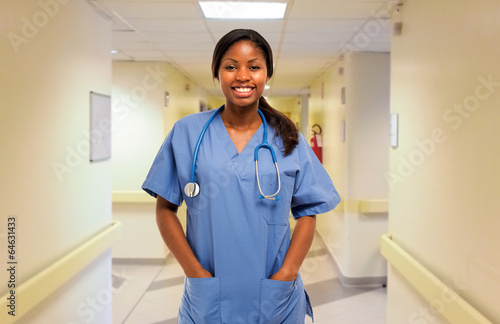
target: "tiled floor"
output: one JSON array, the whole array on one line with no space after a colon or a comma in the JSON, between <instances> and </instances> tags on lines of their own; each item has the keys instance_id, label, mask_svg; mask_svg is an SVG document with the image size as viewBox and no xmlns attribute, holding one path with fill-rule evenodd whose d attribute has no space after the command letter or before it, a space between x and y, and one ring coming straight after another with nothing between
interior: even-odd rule
<instances>
[{"instance_id":1,"label":"tiled floor","mask_svg":"<svg viewBox=\"0 0 500 324\"><path fill-rule=\"evenodd\" d=\"M158 265L142 265L114 262L113 267L113 284L114 290L113 313L113 324L177 324L176 316L179 305L183 287L184 277L181 269L173 258L169 256L164 264ZM315 239L311 250L302 267L301 274L313 306L316 324L380 324L385 323L386 313L386 292L384 288L349 288L343 287L337 277L333 261L319 239ZM305 323L312 323L309 317Z\"/></svg>"}]
</instances>

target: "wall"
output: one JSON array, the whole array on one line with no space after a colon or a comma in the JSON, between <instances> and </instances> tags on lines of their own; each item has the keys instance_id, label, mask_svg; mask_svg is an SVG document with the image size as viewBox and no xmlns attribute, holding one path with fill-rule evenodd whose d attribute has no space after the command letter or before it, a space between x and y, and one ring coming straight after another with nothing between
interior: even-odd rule
<instances>
[{"instance_id":1,"label":"wall","mask_svg":"<svg viewBox=\"0 0 500 324\"><path fill-rule=\"evenodd\" d=\"M0 5L0 45L2 94L0 98L0 176L1 258L3 263L6 259L6 244L7 216L16 216L18 270L16 274L17 284L20 284L84 242L111 223L111 162L105 161L90 164L89 159L89 91L111 94L111 23L96 13L86 1L27 1L2 1ZM109 323L111 319L110 299L101 303L98 311L81 314L78 310L86 310L86 301L101 291L111 292L111 259L109 253L105 253L18 323L81 323L84 319L91 323ZM6 293L8 271L0 271L0 294Z\"/></svg>"},{"instance_id":2,"label":"wall","mask_svg":"<svg viewBox=\"0 0 500 324\"><path fill-rule=\"evenodd\" d=\"M390 172L386 176L390 186L389 231L396 242L493 322L500 323L500 312L497 301L500 288L500 260L498 237L500 230L500 184L496 175L500 159L500 152L497 140L500 136L500 67L498 63L500 24L498 17L500 2L492 0L476 1L422 0L405 2L401 14L392 18L403 23L402 35L392 38L391 112L399 114L400 124L399 147L390 151ZM388 323L446 323L440 316L440 307L446 307L451 302L448 298L432 300L436 309L414 292L398 273L392 269L389 273L388 296Z\"/></svg>"},{"instance_id":3,"label":"wall","mask_svg":"<svg viewBox=\"0 0 500 324\"><path fill-rule=\"evenodd\" d=\"M341 127L341 121L345 119L345 106L341 101L341 90L345 85L345 77L343 73L339 75L339 69L344 69L344 62L338 62L310 87L309 110L309 130L313 124L318 124L322 127L323 145L323 164L335 185L338 192L343 199L345 190L345 142L341 141L340 133ZM345 240L345 218L342 209L338 207L333 211L317 217L317 230L320 235L327 245L330 252L334 257L337 264L344 264L345 256L347 252ZM306 136L309 140L312 134L310 130Z\"/></svg>"},{"instance_id":4,"label":"wall","mask_svg":"<svg viewBox=\"0 0 500 324\"><path fill-rule=\"evenodd\" d=\"M294 122L298 125L300 124L300 97L296 96L270 96L267 100L270 105L280 111L284 113Z\"/></svg>"},{"instance_id":5,"label":"wall","mask_svg":"<svg viewBox=\"0 0 500 324\"><path fill-rule=\"evenodd\" d=\"M112 171L114 198L127 195L124 202L113 201L113 218L122 222L123 239L113 247L113 258L122 258L160 259L166 257L167 251L157 229L155 217L155 199L148 200L148 195L142 191L141 186L164 139L175 122L183 116L200 111L200 100L206 101L204 94L168 63L162 62L144 62L114 61L113 66L113 137L112 148L113 152ZM167 107L165 93L169 93ZM178 213L182 217L182 210Z\"/></svg>"},{"instance_id":6,"label":"wall","mask_svg":"<svg viewBox=\"0 0 500 324\"><path fill-rule=\"evenodd\" d=\"M218 108L225 103L225 98L224 98L221 93L221 96L213 97L215 96L210 96L208 100L208 108L211 109L216 109Z\"/></svg>"},{"instance_id":7,"label":"wall","mask_svg":"<svg viewBox=\"0 0 500 324\"><path fill-rule=\"evenodd\" d=\"M346 201L364 199L388 199L388 187L383 175L388 171L389 129L389 119L390 55L386 53L352 53L346 61L345 71L346 75L346 169L345 197ZM383 282L387 269L385 261L379 254L379 237L387 231L387 212L376 214L364 214L357 210L349 210L345 208L345 220L347 233L346 242L349 251L342 267L346 276L351 277L378 277L383 279L377 283Z\"/></svg>"},{"instance_id":8,"label":"wall","mask_svg":"<svg viewBox=\"0 0 500 324\"><path fill-rule=\"evenodd\" d=\"M389 53L349 53L343 62L338 62L319 80L311 88L310 111L310 125L317 123L323 126L324 136L324 145L323 154L325 167L330 174L344 201L344 211L336 210L319 218L318 231L326 242L335 259L341 273L341 279L344 284L353 285L380 284L384 282L386 274L386 265L378 250L378 239L387 229L387 213L363 214L358 209L349 207L354 202L364 199L387 199L387 184L383 178L388 169L389 117ZM345 143L340 140L341 120L345 120ZM341 101L341 90L345 85L345 106Z\"/></svg>"}]
</instances>

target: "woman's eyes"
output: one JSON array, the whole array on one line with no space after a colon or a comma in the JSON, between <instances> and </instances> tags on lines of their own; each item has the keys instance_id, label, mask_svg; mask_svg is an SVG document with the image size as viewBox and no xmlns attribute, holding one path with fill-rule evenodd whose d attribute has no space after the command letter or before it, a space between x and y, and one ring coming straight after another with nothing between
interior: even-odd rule
<instances>
[{"instance_id":1,"label":"woman's eyes","mask_svg":"<svg viewBox=\"0 0 500 324\"><path fill-rule=\"evenodd\" d=\"M223 69L229 70L233 70L237 69L237 67L233 65L228 65L230 66L227 66ZM257 65L249 67L250 70L260 70L261 68L260 66Z\"/></svg>"}]
</instances>

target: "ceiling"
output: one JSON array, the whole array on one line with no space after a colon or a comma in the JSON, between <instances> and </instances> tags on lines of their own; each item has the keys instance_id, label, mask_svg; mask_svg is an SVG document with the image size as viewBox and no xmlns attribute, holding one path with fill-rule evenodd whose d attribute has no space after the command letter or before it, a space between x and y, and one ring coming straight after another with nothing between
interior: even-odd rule
<instances>
[{"instance_id":1,"label":"ceiling","mask_svg":"<svg viewBox=\"0 0 500 324\"><path fill-rule=\"evenodd\" d=\"M273 49L275 64L275 74L269 83L270 89L267 95L286 96L306 93L310 84L330 67L344 52L355 51L390 52L390 12L398 0L273 0L288 3L284 20L217 20L204 18L197 0L90 0L88 1L113 20L113 48L117 51L113 60L151 61L167 61L175 67L192 82L209 92L218 95L219 91L212 79L210 71L212 52L217 41L227 32L236 28L251 28L262 34L268 41Z\"/></svg>"}]
</instances>

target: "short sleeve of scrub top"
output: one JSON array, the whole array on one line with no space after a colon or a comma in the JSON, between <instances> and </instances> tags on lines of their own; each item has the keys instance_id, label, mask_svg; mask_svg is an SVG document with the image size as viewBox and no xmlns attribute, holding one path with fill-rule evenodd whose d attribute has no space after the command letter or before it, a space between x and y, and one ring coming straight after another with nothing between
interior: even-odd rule
<instances>
[{"instance_id":1,"label":"short sleeve of scrub top","mask_svg":"<svg viewBox=\"0 0 500 324\"><path fill-rule=\"evenodd\" d=\"M172 130L164 141L157 155L142 187L147 193L156 198L158 195L170 202L179 206L181 205L183 200L181 188L178 179L177 168L173 150L173 140L176 130L176 125Z\"/></svg>"},{"instance_id":2,"label":"short sleeve of scrub top","mask_svg":"<svg viewBox=\"0 0 500 324\"><path fill-rule=\"evenodd\" d=\"M298 218L303 216L314 215L325 213L333 209L340 202L340 198L328 174L303 136L300 133L299 143L296 148L299 162L299 167L296 176L294 188L294 193L292 199L291 211L294 218Z\"/></svg>"}]
</instances>

